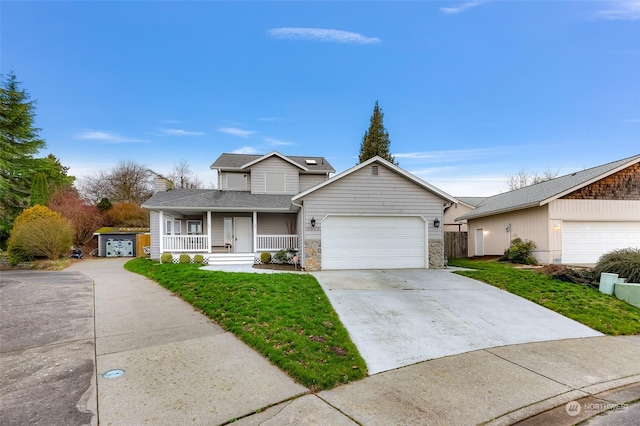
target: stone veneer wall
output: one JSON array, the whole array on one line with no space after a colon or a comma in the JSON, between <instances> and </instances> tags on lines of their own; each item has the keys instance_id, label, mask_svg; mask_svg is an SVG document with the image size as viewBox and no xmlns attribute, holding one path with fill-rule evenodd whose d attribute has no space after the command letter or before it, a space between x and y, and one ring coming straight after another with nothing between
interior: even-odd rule
<instances>
[{"instance_id":1,"label":"stone veneer wall","mask_svg":"<svg viewBox=\"0 0 640 426\"><path fill-rule=\"evenodd\" d=\"M311 239L309 240L305 240L305 249L304 268L308 271L317 271L321 269L321 242L317 239ZM440 269L444 267L444 239L434 239L429 241L428 245L429 255L429 269Z\"/></svg>"},{"instance_id":2,"label":"stone veneer wall","mask_svg":"<svg viewBox=\"0 0 640 426\"><path fill-rule=\"evenodd\" d=\"M442 269L444 266L444 239L430 239L428 243L429 257L429 269Z\"/></svg>"},{"instance_id":3,"label":"stone veneer wall","mask_svg":"<svg viewBox=\"0 0 640 426\"><path fill-rule=\"evenodd\" d=\"M307 271L317 271L321 269L321 243L319 239L309 239L304 241L304 269Z\"/></svg>"},{"instance_id":4,"label":"stone veneer wall","mask_svg":"<svg viewBox=\"0 0 640 426\"><path fill-rule=\"evenodd\" d=\"M640 163L637 163L616 173L562 197L564 199L586 199L609 200L636 200L640 199Z\"/></svg>"}]
</instances>

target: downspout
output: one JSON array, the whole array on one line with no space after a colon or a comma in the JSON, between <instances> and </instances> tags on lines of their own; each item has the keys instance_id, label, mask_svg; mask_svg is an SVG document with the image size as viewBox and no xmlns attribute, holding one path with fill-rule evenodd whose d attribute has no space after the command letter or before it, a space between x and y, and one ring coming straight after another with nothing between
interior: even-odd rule
<instances>
[{"instance_id":1,"label":"downspout","mask_svg":"<svg viewBox=\"0 0 640 426\"><path fill-rule=\"evenodd\" d=\"M302 247L299 247L298 252L299 261L302 268L304 268L304 255L305 235L304 231L305 229L305 225L304 208L302 204L296 204L292 199L292 205L299 207L301 212L302 218L302 231L301 229L302 236L301 241L302 239Z\"/></svg>"}]
</instances>

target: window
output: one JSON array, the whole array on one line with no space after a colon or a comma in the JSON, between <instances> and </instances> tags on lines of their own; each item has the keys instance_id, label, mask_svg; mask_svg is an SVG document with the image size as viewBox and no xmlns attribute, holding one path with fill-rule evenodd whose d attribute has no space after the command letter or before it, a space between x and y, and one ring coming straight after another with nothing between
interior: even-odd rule
<instances>
[{"instance_id":1,"label":"window","mask_svg":"<svg viewBox=\"0 0 640 426\"><path fill-rule=\"evenodd\" d=\"M200 220L187 220L187 234L190 235L201 235L202 233L202 221Z\"/></svg>"},{"instance_id":2,"label":"window","mask_svg":"<svg viewBox=\"0 0 640 426\"><path fill-rule=\"evenodd\" d=\"M266 188L265 192L285 192L285 173L278 173L270 172L266 173L265 180Z\"/></svg>"},{"instance_id":3,"label":"window","mask_svg":"<svg viewBox=\"0 0 640 426\"><path fill-rule=\"evenodd\" d=\"M232 222L233 224L232 218L224 218L224 244L227 245L232 245L233 237L232 226Z\"/></svg>"},{"instance_id":4,"label":"window","mask_svg":"<svg viewBox=\"0 0 640 426\"><path fill-rule=\"evenodd\" d=\"M247 174L241 173L227 173L227 189L232 190L247 190Z\"/></svg>"},{"instance_id":5,"label":"window","mask_svg":"<svg viewBox=\"0 0 640 426\"><path fill-rule=\"evenodd\" d=\"M180 235L181 233L181 221L179 220L167 220L165 224L165 235Z\"/></svg>"}]
</instances>

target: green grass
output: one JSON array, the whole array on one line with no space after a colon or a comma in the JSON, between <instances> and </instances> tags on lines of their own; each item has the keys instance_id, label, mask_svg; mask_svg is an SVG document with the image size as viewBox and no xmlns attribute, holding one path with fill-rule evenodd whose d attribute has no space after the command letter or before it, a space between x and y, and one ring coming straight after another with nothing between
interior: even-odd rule
<instances>
[{"instance_id":1,"label":"green grass","mask_svg":"<svg viewBox=\"0 0 640 426\"><path fill-rule=\"evenodd\" d=\"M157 282L191 304L225 329L234 334L302 384L314 390L328 389L366 376L366 365L319 284L313 276L304 274L267 274L233 273L200 270L198 265L184 264L159 264L143 258L130 260L125 266L127 270L143 275Z\"/></svg>"},{"instance_id":2,"label":"green grass","mask_svg":"<svg viewBox=\"0 0 640 426\"><path fill-rule=\"evenodd\" d=\"M613 296L602 294L597 289L553 279L535 270L519 269L508 264L495 261L485 261L462 259L452 259L448 265L474 269L473 271L457 271L456 273L487 283L527 299L579 322L593 329L609 335L625 335L640 334L640 310Z\"/></svg>"}]
</instances>

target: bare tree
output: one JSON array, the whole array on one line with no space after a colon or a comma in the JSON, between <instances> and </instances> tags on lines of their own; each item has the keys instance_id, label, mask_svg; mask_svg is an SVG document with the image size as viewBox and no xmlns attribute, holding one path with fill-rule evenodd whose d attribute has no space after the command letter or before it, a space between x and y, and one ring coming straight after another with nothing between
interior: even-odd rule
<instances>
[{"instance_id":1,"label":"bare tree","mask_svg":"<svg viewBox=\"0 0 640 426\"><path fill-rule=\"evenodd\" d=\"M190 168L189 163L184 160L174 165L174 168L168 176L169 179L173 181L175 189L176 188L202 189L203 185L200 181L197 175L195 175Z\"/></svg>"},{"instance_id":2,"label":"bare tree","mask_svg":"<svg viewBox=\"0 0 640 426\"><path fill-rule=\"evenodd\" d=\"M147 167L132 161L121 161L116 167L109 171L99 171L93 176L84 177L80 185L79 191L85 199L94 204L105 198L113 202L128 202L140 205L152 195L153 191L152 175Z\"/></svg>"},{"instance_id":3,"label":"bare tree","mask_svg":"<svg viewBox=\"0 0 640 426\"><path fill-rule=\"evenodd\" d=\"M559 172L557 169L555 172L548 169L541 174L536 172L532 173L529 172L524 169L521 169L515 174L508 175L505 181L508 191L519 189L528 186L550 180L554 179L558 176Z\"/></svg>"}]
</instances>

